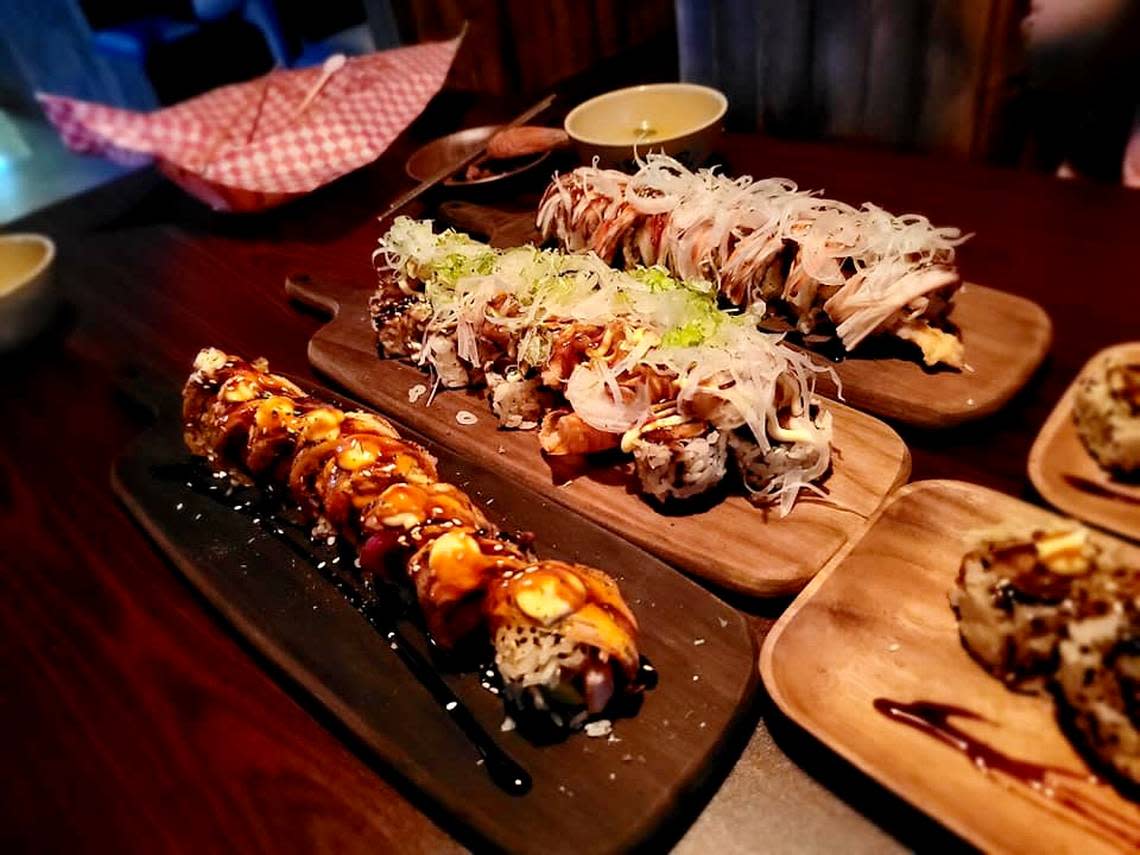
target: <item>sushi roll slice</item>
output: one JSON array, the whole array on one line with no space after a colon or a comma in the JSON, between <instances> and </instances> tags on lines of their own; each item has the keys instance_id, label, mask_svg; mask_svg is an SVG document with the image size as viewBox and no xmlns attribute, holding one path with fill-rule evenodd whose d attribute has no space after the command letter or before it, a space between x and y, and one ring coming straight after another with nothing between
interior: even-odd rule
<instances>
[{"instance_id":1,"label":"sushi roll slice","mask_svg":"<svg viewBox=\"0 0 1140 855\"><path fill-rule=\"evenodd\" d=\"M426 541L407 562L407 573L415 588L416 595L429 632L436 643L448 651L485 627L484 602L488 592L504 574L521 571L529 558L519 546L506 537L483 530L470 531L459 527L431 536L418 529L410 534L413 541L419 536Z\"/></svg>"},{"instance_id":2,"label":"sushi roll slice","mask_svg":"<svg viewBox=\"0 0 1140 855\"><path fill-rule=\"evenodd\" d=\"M653 420L642 428L628 433L622 443L622 450L633 453L635 471L643 492L662 502L687 499L707 492L722 481L727 471L728 449L726 434L703 422L686 421L679 414Z\"/></svg>"},{"instance_id":3,"label":"sushi roll slice","mask_svg":"<svg viewBox=\"0 0 1140 855\"><path fill-rule=\"evenodd\" d=\"M749 427L741 427L728 433L727 440L742 481L756 503L779 500L782 514L792 510L788 496L794 496L800 487L810 488L828 472L831 464L831 413L813 406L811 415L785 416L786 426L769 424L766 438L767 448L759 444Z\"/></svg>"},{"instance_id":4,"label":"sushi roll slice","mask_svg":"<svg viewBox=\"0 0 1140 855\"><path fill-rule=\"evenodd\" d=\"M508 699L519 709L547 712L555 725L578 725L586 716L600 714L614 697L636 689L640 660L636 643L637 622L614 581L603 572L577 564L549 560L530 563L507 574L489 588L485 605L497 666Z\"/></svg>"},{"instance_id":5,"label":"sushi roll slice","mask_svg":"<svg viewBox=\"0 0 1140 855\"><path fill-rule=\"evenodd\" d=\"M404 271L387 270L379 278L377 291L369 300L369 314L377 339L378 351L385 356L414 357L418 354L427 324L432 314L432 306Z\"/></svg>"},{"instance_id":6,"label":"sushi roll slice","mask_svg":"<svg viewBox=\"0 0 1140 855\"><path fill-rule=\"evenodd\" d=\"M1130 360L1119 354L1109 357L1091 368L1078 382L1074 402L1074 418L1077 430L1085 446L1101 467L1117 474L1128 476L1140 476L1140 361Z\"/></svg>"},{"instance_id":7,"label":"sushi roll slice","mask_svg":"<svg viewBox=\"0 0 1140 855\"><path fill-rule=\"evenodd\" d=\"M1040 690L1057 664L1057 648L1074 608L1074 594L1083 579L1098 571L1102 551L1090 541L1087 530L1075 525L1048 531L1036 530L1028 536L985 540L964 556L950 602L957 615L962 643L975 660L1008 685L1025 690Z\"/></svg>"},{"instance_id":8,"label":"sushi roll slice","mask_svg":"<svg viewBox=\"0 0 1140 855\"><path fill-rule=\"evenodd\" d=\"M483 513L468 496L451 484L438 482L429 484L395 483L386 488L364 513L361 520L362 535L359 554L360 570L370 585L378 581L399 583L407 580L407 563L410 556L445 533L458 530L474 532L491 530L492 526Z\"/></svg>"},{"instance_id":9,"label":"sushi roll slice","mask_svg":"<svg viewBox=\"0 0 1140 855\"><path fill-rule=\"evenodd\" d=\"M544 388L540 377L524 377L515 367L509 367L503 374L488 370L486 377L489 398L492 411L503 428L525 430L536 428L547 411L551 409L554 397L550 390Z\"/></svg>"},{"instance_id":10,"label":"sushi roll slice","mask_svg":"<svg viewBox=\"0 0 1140 855\"><path fill-rule=\"evenodd\" d=\"M1067 638L1059 643L1055 688L1061 717L1087 751L1106 768L1133 785L1140 785L1140 597L1140 569L1120 567L1099 575L1077 605L1075 618L1067 628Z\"/></svg>"}]
</instances>

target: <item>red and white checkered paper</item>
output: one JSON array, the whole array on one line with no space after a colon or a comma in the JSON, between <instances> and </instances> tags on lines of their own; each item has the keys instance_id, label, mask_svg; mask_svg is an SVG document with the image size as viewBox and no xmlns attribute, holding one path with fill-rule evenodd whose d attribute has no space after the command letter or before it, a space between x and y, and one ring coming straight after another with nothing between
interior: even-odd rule
<instances>
[{"instance_id":1,"label":"red and white checkered paper","mask_svg":"<svg viewBox=\"0 0 1140 855\"><path fill-rule=\"evenodd\" d=\"M321 74L321 67L277 71L253 81L222 87L169 108L147 114L43 93L37 96L67 146L78 152L101 155L122 163L137 164L154 156L165 173L198 198L222 210L256 210L277 204L310 191L375 160L420 113L441 88L459 45L459 39L400 48L349 59L341 70L334 74L305 112L297 118L296 111Z\"/></svg>"}]
</instances>

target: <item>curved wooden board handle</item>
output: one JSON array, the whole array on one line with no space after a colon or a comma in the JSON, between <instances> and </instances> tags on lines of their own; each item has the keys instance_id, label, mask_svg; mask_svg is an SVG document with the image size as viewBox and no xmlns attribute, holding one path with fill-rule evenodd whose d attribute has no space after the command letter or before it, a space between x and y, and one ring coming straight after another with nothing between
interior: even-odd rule
<instances>
[{"instance_id":1,"label":"curved wooden board handle","mask_svg":"<svg viewBox=\"0 0 1140 855\"><path fill-rule=\"evenodd\" d=\"M346 282L314 276L304 273L296 273L286 276L285 289L287 296L291 299L308 308L323 312L335 319L350 295L360 290L359 286Z\"/></svg>"}]
</instances>

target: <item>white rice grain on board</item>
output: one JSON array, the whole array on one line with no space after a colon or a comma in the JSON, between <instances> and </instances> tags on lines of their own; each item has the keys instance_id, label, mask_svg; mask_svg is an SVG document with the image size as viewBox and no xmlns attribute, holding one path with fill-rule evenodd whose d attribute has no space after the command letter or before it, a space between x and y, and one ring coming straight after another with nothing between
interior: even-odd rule
<instances>
[{"instance_id":1,"label":"white rice grain on board","mask_svg":"<svg viewBox=\"0 0 1140 855\"><path fill-rule=\"evenodd\" d=\"M612 731L612 724L610 720L606 719L599 720L587 723L584 728L586 735L593 738L608 736Z\"/></svg>"}]
</instances>

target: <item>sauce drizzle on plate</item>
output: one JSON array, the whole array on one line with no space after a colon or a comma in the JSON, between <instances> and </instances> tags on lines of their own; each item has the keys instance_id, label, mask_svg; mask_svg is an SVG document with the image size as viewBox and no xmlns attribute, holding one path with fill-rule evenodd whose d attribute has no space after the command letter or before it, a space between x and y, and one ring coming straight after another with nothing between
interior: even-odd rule
<instances>
[{"instance_id":1,"label":"sauce drizzle on plate","mask_svg":"<svg viewBox=\"0 0 1140 855\"><path fill-rule=\"evenodd\" d=\"M969 734L950 721L954 717L976 721L986 721L979 714L960 706L920 700L908 703L881 697L873 701L874 709L883 716L934 738L961 753L984 774L1000 773L1044 799L1053 802L1077 815L1096 834L1112 844L1135 850L1140 848L1140 827L1135 816L1128 816L1096 799L1092 794L1105 783L1096 776L1083 772L1016 758Z\"/></svg>"}]
</instances>

